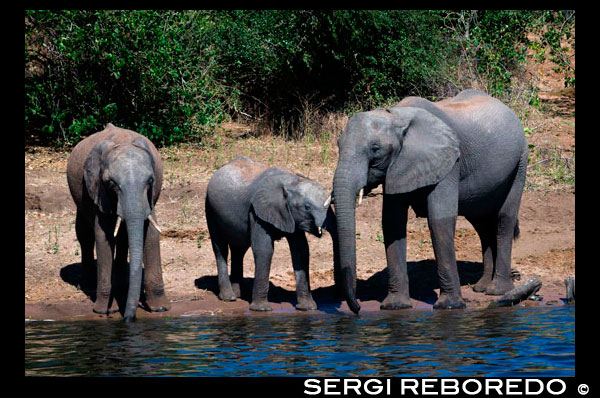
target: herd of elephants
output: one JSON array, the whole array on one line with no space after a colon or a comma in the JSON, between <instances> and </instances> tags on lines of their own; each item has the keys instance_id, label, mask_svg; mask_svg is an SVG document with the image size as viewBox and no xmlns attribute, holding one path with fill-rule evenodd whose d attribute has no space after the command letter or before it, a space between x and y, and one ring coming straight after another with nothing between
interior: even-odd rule
<instances>
[{"instance_id":1,"label":"herd of elephants","mask_svg":"<svg viewBox=\"0 0 600 398\"><path fill-rule=\"evenodd\" d=\"M455 96L435 103L419 97L407 97L393 107L358 113L351 117L338 140L339 158L333 180L333 190L330 195L315 181L287 169L263 164L244 157L237 157L216 171L208 183L205 204L206 220L216 261L220 300L232 301L239 297L244 255L251 246L255 264L255 272L250 310L270 311L268 299L269 275L275 240L284 238L289 242L296 285L298 310L315 310L317 306L311 295L309 276L309 246L305 232L320 237L324 228L332 236L335 284L353 312L358 313L361 308L356 298L356 234L355 205L373 188L383 184L382 226L389 278L387 295L381 304L381 309L391 310L411 307L406 258L407 219L409 205L418 217L427 217L438 272L440 291L434 309L464 308L455 256L454 239L457 216L464 216L473 226L482 241L483 274L472 290L490 295L502 295L514 288L510 268L512 243L519 233L518 213L526 176L528 149L522 125L515 113L500 101L480 91L466 89ZM118 286L126 286L126 301L120 304L125 322L133 321L141 298L149 311L166 311L171 307L164 291L159 240L161 230L156 220L155 209L163 181L163 163L154 145L141 134L108 124L105 129L82 140L72 151L67 164L68 185L76 207L76 234L81 246L82 266L81 288L96 290L94 313L118 312L114 297ZM113 275L113 264L126 264L129 254L129 267L115 266Z\"/></svg>"}]
</instances>

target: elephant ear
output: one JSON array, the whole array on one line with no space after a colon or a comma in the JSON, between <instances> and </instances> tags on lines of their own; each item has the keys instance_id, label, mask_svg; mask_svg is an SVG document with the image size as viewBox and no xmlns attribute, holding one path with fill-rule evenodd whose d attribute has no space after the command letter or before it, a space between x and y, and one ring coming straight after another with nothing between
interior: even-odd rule
<instances>
[{"instance_id":1,"label":"elephant ear","mask_svg":"<svg viewBox=\"0 0 600 398\"><path fill-rule=\"evenodd\" d=\"M289 194L282 182L268 176L262 182L268 182L265 180L272 180L258 188L252 198L251 203L257 216L261 219L272 225L279 230L289 234L295 231L295 222L288 204L287 198Z\"/></svg>"},{"instance_id":2,"label":"elephant ear","mask_svg":"<svg viewBox=\"0 0 600 398\"><path fill-rule=\"evenodd\" d=\"M89 196L103 213L111 213L113 209L114 204L109 193L103 183L102 174L105 169L105 158L107 153L114 148L117 144L110 140L103 140L94 146L87 158L84 164L84 178Z\"/></svg>"},{"instance_id":3,"label":"elephant ear","mask_svg":"<svg viewBox=\"0 0 600 398\"><path fill-rule=\"evenodd\" d=\"M150 148L149 147L146 141L143 137L139 137L139 136L132 140L132 145L145 150L146 151L150 154L151 154Z\"/></svg>"},{"instance_id":4,"label":"elephant ear","mask_svg":"<svg viewBox=\"0 0 600 398\"><path fill-rule=\"evenodd\" d=\"M436 184L448 174L460 156L459 143L455 131L435 115L421 108L407 107L393 107L388 110L392 114L393 122L393 127L402 145L388 167L385 182L385 194L394 194L410 192L425 186Z\"/></svg>"},{"instance_id":5,"label":"elephant ear","mask_svg":"<svg viewBox=\"0 0 600 398\"><path fill-rule=\"evenodd\" d=\"M152 189L148 193L148 200L150 205L150 209L154 207L153 198L158 197L157 186L156 181L157 181L155 160L146 139L142 137L137 137L132 141L132 145L133 145L146 151L150 159L150 163L153 171L154 177L154 182L152 185Z\"/></svg>"}]
</instances>

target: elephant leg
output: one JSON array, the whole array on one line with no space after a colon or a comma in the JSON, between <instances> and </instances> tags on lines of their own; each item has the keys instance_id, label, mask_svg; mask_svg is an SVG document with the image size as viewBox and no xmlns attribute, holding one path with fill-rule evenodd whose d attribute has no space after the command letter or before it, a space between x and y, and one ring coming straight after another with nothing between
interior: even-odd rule
<instances>
[{"instance_id":1,"label":"elephant leg","mask_svg":"<svg viewBox=\"0 0 600 398\"><path fill-rule=\"evenodd\" d=\"M489 295L502 295L511 290L514 286L511 274L511 256L513 239L518 236L518 212L525 182L528 154L525 150L520 162L511 188L499 212L498 217L496 240L497 250L495 261L494 260L495 267L492 281L484 292Z\"/></svg>"},{"instance_id":2,"label":"elephant leg","mask_svg":"<svg viewBox=\"0 0 600 398\"><path fill-rule=\"evenodd\" d=\"M274 249L274 244L273 240L261 223L257 221L251 212L250 218L251 230L251 245L253 253L255 265L255 276L253 284L252 301L250 305L250 310L257 311L271 311L271 307L268 302L269 276L272 257Z\"/></svg>"},{"instance_id":3,"label":"elephant leg","mask_svg":"<svg viewBox=\"0 0 600 398\"><path fill-rule=\"evenodd\" d=\"M231 246L231 285L233 292L237 298L241 298L241 287L243 280L243 260L248 247L241 248Z\"/></svg>"},{"instance_id":4,"label":"elephant leg","mask_svg":"<svg viewBox=\"0 0 600 398\"><path fill-rule=\"evenodd\" d=\"M309 248L305 233L302 231L298 231L293 234L286 237L287 238L291 254L296 283L297 303L295 309L305 311L316 310L317 306L311 294L309 275Z\"/></svg>"},{"instance_id":5,"label":"elephant leg","mask_svg":"<svg viewBox=\"0 0 600 398\"><path fill-rule=\"evenodd\" d=\"M473 287L473 291L478 292L484 292L491 283L494 270L494 259L496 256L496 227L497 223L495 215L494 217L484 218L470 218L468 219L474 227L480 238L482 250L483 266L484 267L483 274L477 283Z\"/></svg>"},{"instance_id":6,"label":"elephant leg","mask_svg":"<svg viewBox=\"0 0 600 398\"><path fill-rule=\"evenodd\" d=\"M462 298L455 254L454 238L458 208L458 161L448 176L438 183L427 197L428 215L428 221L437 267L440 286L440 295L434 305L435 309L465 308L466 306Z\"/></svg>"},{"instance_id":7,"label":"elephant leg","mask_svg":"<svg viewBox=\"0 0 600 398\"><path fill-rule=\"evenodd\" d=\"M511 290L514 286L510 270L512 243L515 229L517 226L517 218L513 216L501 214L498 218L498 231L496 240L497 250L495 261L494 273L491 281L484 292L489 295L502 295Z\"/></svg>"},{"instance_id":8,"label":"elephant leg","mask_svg":"<svg viewBox=\"0 0 600 398\"><path fill-rule=\"evenodd\" d=\"M97 278L96 299L93 311L97 313L104 314L110 313L112 304L111 285L112 269L115 244L115 239L113 235L116 222L116 216L98 213L95 219L95 224L94 228L97 258Z\"/></svg>"},{"instance_id":9,"label":"elephant leg","mask_svg":"<svg viewBox=\"0 0 600 398\"><path fill-rule=\"evenodd\" d=\"M211 243L217 266L219 291L218 296L222 301L236 301L236 296L233 290L229 276L227 263L229 247L227 240L222 235L216 219L211 208L207 204L206 209L206 217L209 234L211 238Z\"/></svg>"},{"instance_id":10,"label":"elephant leg","mask_svg":"<svg viewBox=\"0 0 600 398\"><path fill-rule=\"evenodd\" d=\"M211 242L217 265L219 292L219 298L224 301L236 301L236 296L233 292L229 276L227 263L229 250L227 242L216 234L211 234Z\"/></svg>"},{"instance_id":11,"label":"elephant leg","mask_svg":"<svg viewBox=\"0 0 600 398\"><path fill-rule=\"evenodd\" d=\"M409 293L409 284L407 272L406 253L406 228L408 216L408 204L400 200L389 195L383 195L382 223L389 279L388 286L388 293L380 307L382 309L393 310L413 307L412 306Z\"/></svg>"},{"instance_id":12,"label":"elephant leg","mask_svg":"<svg viewBox=\"0 0 600 398\"><path fill-rule=\"evenodd\" d=\"M465 308L465 304L462 298L460 287L460 283L455 256L454 243L454 234L456 222L456 217L440 219L433 218L429 221L429 225L437 266L438 276L440 284L440 295L434 306L435 309Z\"/></svg>"},{"instance_id":13,"label":"elephant leg","mask_svg":"<svg viewBox=\"0 0 600 398\"><path fill-rule=\"evenodd\" d=\"M165 294L161 263L160 242L160 235L157 229L151 223L146 222L147 225L144 246L143 260L144 266L144 284L145 300L147 305L152 312L158 312L170 310L170 304ZM154 210L151 214L156 218Z\"/></svg>"},{"instance_id":14,"label":"elephant leg","mask_svg":"<svg viewBox=\"0 0 600 398\"><path fill-rule=\"evenodd\" d=\"M76 221L75 225L76 229L76 235L81 247L81 275L79 285L80 289L89 294L95 291L96 287L96 265L94 261L94 253L95 239L94 228L83 215L82 211L78 208L76 215Z\"/></svg>"},{"instance_id":15,"label":"elephant leg","mask_svg":"<svg viewBox=\"0 0 600 398\"><path fill-rule=\"evenodd\" d=\"M117 308L116 305L121 308L125 308L128 289L129 269L128 258L128 237L126 223L123 221L116 236L115 260L114 258L112 273L112 295L114 298L109 312L116 312Z\"/></svg>"}]
</instances>

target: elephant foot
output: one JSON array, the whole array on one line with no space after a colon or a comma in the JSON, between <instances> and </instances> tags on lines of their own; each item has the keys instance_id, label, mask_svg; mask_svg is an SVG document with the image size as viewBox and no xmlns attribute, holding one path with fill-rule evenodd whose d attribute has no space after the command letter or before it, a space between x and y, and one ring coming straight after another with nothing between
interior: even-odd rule
<instances>
[{"instance_id":1,"label":"elephant foot","mask_svg":"<svg viewBox=\"0 0 600 398\"><path fill-rule=\"evenodd\" d=\"M93 313L104 314L111 314L115 313L119 311L117 306L115 300L111 301L109 297L97 296L93 309Z\"/></svg>"},{"instance_id":2,"label":"elephant foot","mask_svg":"<svg viewBox=\"0 0 600 398\"><path fill-rule=\"evenodd\" d=\"M295 305L296 310L304 311L308 311L317 310L317 306L315 301L314 301L312 297L307 297L309 298L298 299L296 306Z\"/></svg>"},{"instance_id":3,"label":"elephant foot","mask_svg":"<svg viewBox=\"0 0 600 398\"><path fill-rule=\"evenodd\" d=\"M489 286L491 282L491 278L484 276L482 276L480 280L471 288L475 292L485 292Z\"/></svg>"},{"instance_id":4,"label":"elephant foot","mask_svg":"<svg viewBox=\"0 0 600 398\"><path fill-rule=\"evenodd\" d=\"M241 298L241 290L240 283L232 283L231 285L233 293L234 294L236 298Z\"/></svg>"},{"instance_id":5,"label":"elephant foot","mask_svg":"<svg viewBox=\"0 0 600 398\"><path fill-rule=\"evenodd\" d=\"M226 288L224 289L220 289L219 296L218 294L219 299L223 301L227 301L231 302L232 301L236 301L236 295L232 289L230 288Z\"/></svg>"},{"instance_id":6,"label":"elephant foot","mask_svg":"<svg viewBox=\"0 0 600 398\"><path fill-rule=\"evenodd\" d=\"M104 315L113 314L119 312L119 310L114 308L107 309L101 310L103 309L96 309L94 306L93 311L94 313L101 314L106 314Z\"/></svg>"},{"instance_id":7,"label":"elephant foot","mask_svg":"<svg viewBox=\"0 0 600 398\"><path fill-rule=\"evenodd\" d=\"M486 295L502 296L503 295L514 288L513 282L511 278L494 278L486 289L485 292Z\"/></svg>"},{"instance_id":8,"label":"elephant foot","mask_svg":"<svg viewBox=\"0 0 600 398\"><path fill-rule=\"evenodd\" d=\"M398 310L403 309L412 308L412 303L410 299L407 295L396 293L388 293L387 297L383 301L380 306L380 309L385 310Z\"/></svg>"},{"instance_id":9,"label":"elephant foot","mask_svg":"<svg viewBox=\"0 0 600 398\"><path fill-rule=\"evenodd\" d=\"M271 307L267 301L253 301L250 305L250 310L255 311L265 312L266 311L272 311Z\"/></svg>"},{"instance_id":10,"label":"elephant foot","mask_svg":"<svg viewBox=\"0 0 600 398\"><path fill-rule=\"evenodd\" d=\"M445 293L441 293L437 301L433 306L434 309L463 309L467 307L465 303L460 295L453 295Z\"/></svg>"},{"instance_id":11,"label":"elephant foot","mask_svg":"<svg viewBox=\"0 0 600 398\"><path fill-rule=\"evenodd\" d=\"M161 312L168 311L171 307L167 297L163 294L164 295L146 297L146 303L151 312Z\"/></svg>"}]
</instances>

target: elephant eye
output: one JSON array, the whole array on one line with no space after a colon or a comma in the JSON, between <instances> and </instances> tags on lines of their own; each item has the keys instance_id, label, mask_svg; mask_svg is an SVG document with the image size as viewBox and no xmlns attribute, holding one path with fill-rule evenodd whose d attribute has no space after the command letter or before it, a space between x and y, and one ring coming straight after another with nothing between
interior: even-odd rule
<instances>
[{"instance_id":1,"label":"elephant eye","mask_svg":"<svg viewBox=\"0 0 600 398\"><path fill-rule=\"evenodd\" d=\"M310 211L311 210L311 206L310 203L305 203L305 207L304 205L306 211Z\"/></svg>"},{"instance_id":2,"label":"elephant eye","mask_svg":"<svg viewBox=\"0 0 600 398\"><path fill-rule=\"evenodd\" d=\"M154 182L154 178L152 177L150 177L148 181L149 184L153 184Z\"/></svg>"},{"instance_id":3,"label":"elephant eye","mask_svg":"<svg viewBox=\"0 0 600 398\"><path fill-rule=\"evenodd\" d=\"M380 146L376 143L375 143L371 145L371 151L374 153L376 153L378 150L379 152Z\"/></svg>"}]
</instances>

